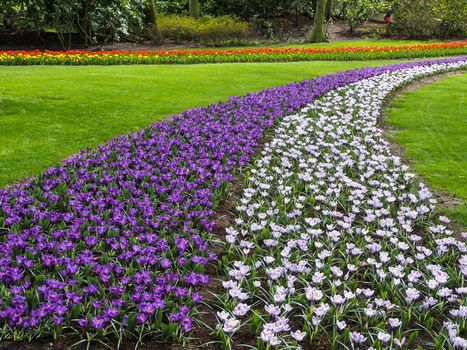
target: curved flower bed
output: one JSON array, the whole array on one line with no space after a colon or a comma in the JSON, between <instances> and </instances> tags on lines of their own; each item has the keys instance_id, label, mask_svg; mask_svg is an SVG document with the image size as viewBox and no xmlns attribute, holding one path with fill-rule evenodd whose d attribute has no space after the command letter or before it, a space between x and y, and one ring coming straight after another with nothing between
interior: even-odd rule
<instances>
[{"instance_id":1,"label":"curved flower bed","mask_svg":"<svg viewBox=\"0 0 467 350\"><path fill-rule=\"evenodd\" d=\"M213 49L205 50L169 50L147 51L86 51L82 50L64 51L0 51L0 65L102 65L125 64L173 64L251 62L271 62L325 60L354 60L387 59L424 57L436 57L467 54L467 41L456 42L413 45L387 46L372 46L325 48L265 48L218 50Z\"/></svg>"},{"instance_id":2,"label":"curved flower bed","mask_svg":"<svg viewBox=\"0 0 467 350\"><path fill-rule=\"evenodd\" d=\"M275 136L265 147L257 161L248 171L243 196L238 204L235 225L227 229L228 279L222 283L227 292L221 297L223 310L218 313L218 333L228 346L235 342L235 332L250 332L257 341L256 348L297 348L304 344L311 344L311 348L378 349L467 349L466 331L467 303L467 259L466 232L459 238L447 226L448 218L436 215L435 201L427 188L418 182L398 158L393 155L378 126L378 120L385 97L397 87L419 77L467 66L467 59L452 63L408 68L382 74L332 91L307 106L300 113L286 116L275 130Z\"/></svg>"},{"instance_id":3,"label":"curved flower bed","mask_svg":"<svg viewBox=\"0 0 467 350\"><path fill-rule=\"evenodd\" d=\"M235 171L247 164L264 131L286 115L290 114L327 92L360 80L405 68L436 66L442 62L453 63L462 59L450 59L353 70L281 87L268 89L207 107L190 110L163 122L155 124L139 132L118 137L94 150L83 151L37 177L0 191L0 338L29 339L47 334L58 335L64 330L75 332L87 340L112 334L119 339L126 335L140 338L147 334L161 334L166 337L178 337L192 328L197 305L202 299L198 289L210 280L204 271L205 264L217 258L210 248L210 232L215 224L212 218L213 211L226 194L228 182Z\"/></svg>"}]
</instances>

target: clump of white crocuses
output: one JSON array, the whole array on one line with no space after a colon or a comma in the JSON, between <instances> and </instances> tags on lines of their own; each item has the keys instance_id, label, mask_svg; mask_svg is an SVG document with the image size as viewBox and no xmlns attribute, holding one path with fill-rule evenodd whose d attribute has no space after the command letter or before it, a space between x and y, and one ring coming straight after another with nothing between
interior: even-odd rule
<instances>
[{"instance_id":1,"label":"clump of white crocuses","mask_svg":"<svg viewBox=\"0 0 467 350\"><path fill-rule=\"evenodd\" d=\"M467 302L464 280L467 275L467 250L463 237L449 229L449 218L437 215L436 202L427 187L418 181L399 157L393 155L380 127L380 116L384 100L395 88L421 77L467 66L465 61L460 62L402 69L373 77L333 90L304 108L300 113L288 116L279 123L272 138L249 170L245 181L246 187L236 210L237 219L227 230L226 247L231 264L226 267L229 279L223 283L225 289L218 329L224 339L236 339L231 336L241 328L251 332L259 348L294 348L327 340L330 348L362 349L467 348L467 340L459 335L466 332Z\"/></svg>"}]
</instances>

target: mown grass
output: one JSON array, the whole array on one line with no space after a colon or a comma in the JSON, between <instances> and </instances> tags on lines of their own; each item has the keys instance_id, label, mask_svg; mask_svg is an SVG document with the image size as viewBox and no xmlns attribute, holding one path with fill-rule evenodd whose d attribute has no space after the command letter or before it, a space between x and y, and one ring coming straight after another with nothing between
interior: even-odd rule
<instances>
[{"instance_id":1,"label":"mown grass","mask_svg":"<svg viewBox=\"0 0 467 350\"><path fill-rule=\"evenodd\" d=\"M249 92L347 69L386 64L390 61L357 61L353 62L319 62L199 65L181 66L86 66L79 67L50 66L0 67L0 183L0 187L37 174L48 167L58 164L60 160L87 147L94 147L120 134L137 130L158 120L187 109L217 102L233 95L241 95Z\"/></svg>"},{"instance_id":2,"label":"mown grass","mask_svg":"<svg viewBox=\"0 0 467 350\"><path fill-rule=\"evenodd\" d=\"M257 45L232 46L224 47L209 47L208 49L224 50L235 49L249 49L267 47L273 47L310 48L330 48L356 46L390 46L413 45L422 45L438 43L442 41L436 40L405 40L383 39L367 39L363 40L338 41L334 42L310 43L283 43L273 44L265 42Z\"/></svg>"},{"instance_id":3,"label":"mown grass","mask_svg":"<svg viewBox=\"0 0 467 350\"><path fill-rule=\"evenodd\" d=\"M275 47L290 47L305 48L309 47L324 48L349 47L347 46L389 46L412 45L425 44L439 43L440 41L414 40L403 40L381 39L368 39L364 40L355 40L349 41L329 42L315 43L297 44L280 44Z\"/></svg>"},{"instance_id":4,"label":"mown grass","mask_svg":"<svg viewBox=\"0 0 467 350\"><path fill-rule=\"evenodd\" d=\"M418 89L406 92L392 103L388 115L387 122L399 129L390 133L392 139L404 147L405 156L410 160L415 171L427 180L429 186L434 189L448 194L454 197L449 200L450 204L446 210L462 227L467 227L467 107L466 103L467 91L467 72L460 75L450 76L430 84L424 85Z\"/></svg>"}]
</instances>

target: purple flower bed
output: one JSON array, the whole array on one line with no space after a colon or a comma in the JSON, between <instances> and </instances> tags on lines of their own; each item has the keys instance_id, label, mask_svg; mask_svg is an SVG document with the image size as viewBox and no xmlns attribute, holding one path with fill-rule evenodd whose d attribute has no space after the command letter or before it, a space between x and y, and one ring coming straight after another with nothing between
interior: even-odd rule
<instances>
[{"instance_id":1,"label":"purple flower bed","mask_svg":"<svg viewBox=\"0 0 467 350\"><path fill-rule=\"evenodd\" d=\"M202 297L198 290L210 280L203 267L218 258L210 249L209 234L216 225L212 218L216 206L224 197L233 173L248 162L265 130L273 126L276 120L299 109L315 98L337 87L385 72L418 65L455 61L451 60L420 62L354 70L261 91L206 107L190 110L138 132L118 137L94 150L87 150L64 161L62 165L47 170L40 176L0 191L0 326L4 335L10 334L14 328L22 330L16 338L55 334L65 326L71 326L76 332L93 334L110 332L135 334L161 331L166 337L190 331L193 326L192 316Z\"/></svg>"}]
</instances>

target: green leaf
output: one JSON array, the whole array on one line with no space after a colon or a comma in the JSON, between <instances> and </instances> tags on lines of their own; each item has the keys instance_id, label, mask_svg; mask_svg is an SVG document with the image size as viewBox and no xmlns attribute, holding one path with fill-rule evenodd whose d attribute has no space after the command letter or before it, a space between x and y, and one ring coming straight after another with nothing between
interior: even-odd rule
<instances>
[{"instance_id":1,"label":"green leaf","mask_svg":"<svg viewBox=\"0 0 467 350\"><path fill-rule=\"evenodd\" d=\"M35 287L42 285L45 281L46 278L45 275L37 275L36 277L35 275L34 282L34 286L37 286Z\"/></svg>"},{"instance_id":2,"label":"green leaf","mask_svg":"<svg viewBox=\"0 0 467 350\"><path fill-rule=\"evenodd\" d=\"M136 327L136 314L137 313L133 312L129 314L128 317L126 325L126 329L130 332L133 333Z\"/></svg>"},{"instance_id":3,"label":"green leaf","mask_svg":"<svg viewBox=\"0 0 467 350\"><path fill-rule=\"evenodd\" d=\"M415 332L411 333L408 339L408 345L412 345L415 341L417 339L419 332L417 331L413 331Z\"/></svg>"}]
</instances>

